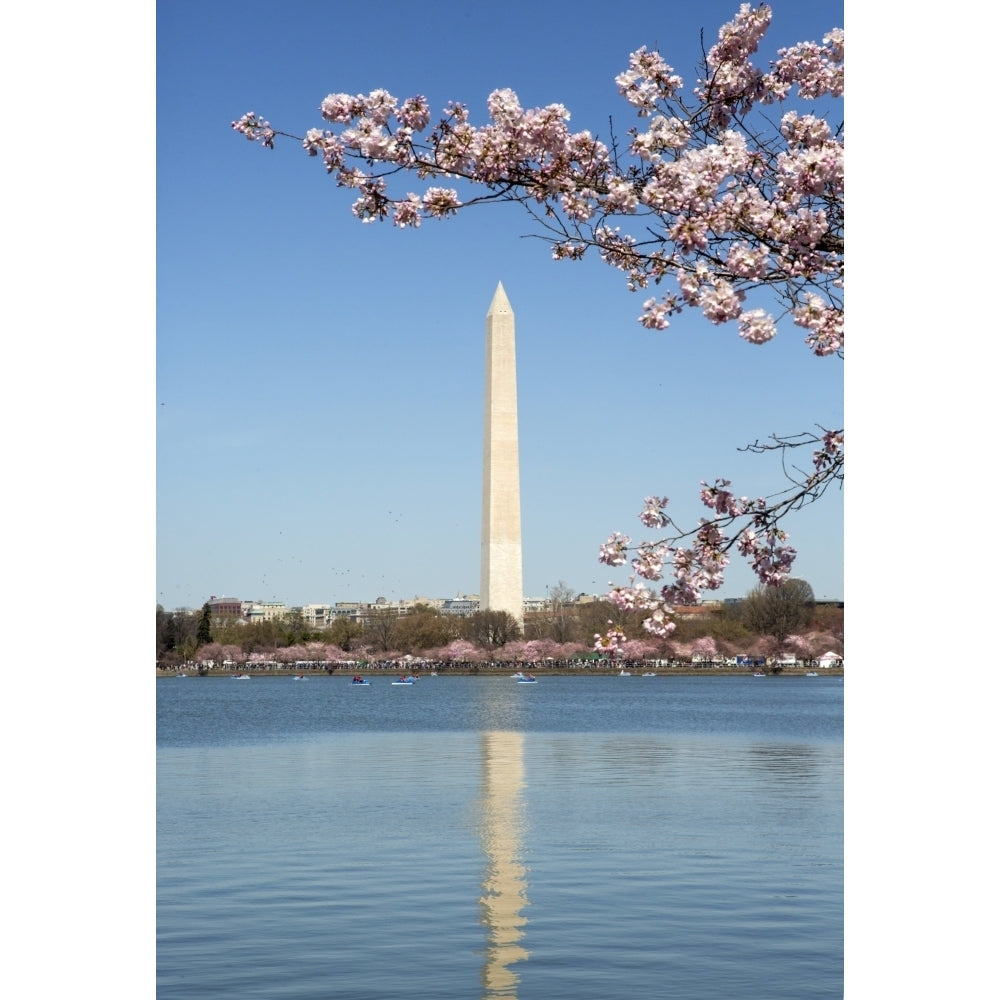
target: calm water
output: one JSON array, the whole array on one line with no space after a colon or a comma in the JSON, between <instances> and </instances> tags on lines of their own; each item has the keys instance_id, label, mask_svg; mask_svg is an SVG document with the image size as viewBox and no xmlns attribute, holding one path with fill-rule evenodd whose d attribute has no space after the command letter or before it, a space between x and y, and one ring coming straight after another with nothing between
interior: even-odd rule
<instances>
[{"instance_id":1,"label":"calm water","mask_svg":"<svg viewBox=\"0 0 1000 1000\"><path fill-rule=\"evenodd\" d=\"M550 677L522 686L507 678L424 677L411 687L391 686L389 676L357 688L346 678L170 678L157 681L158 998L383 999L406 997L433 1000L631 998L794 1000L843 995L843 678Z\"/></svg>"}]
</instances>

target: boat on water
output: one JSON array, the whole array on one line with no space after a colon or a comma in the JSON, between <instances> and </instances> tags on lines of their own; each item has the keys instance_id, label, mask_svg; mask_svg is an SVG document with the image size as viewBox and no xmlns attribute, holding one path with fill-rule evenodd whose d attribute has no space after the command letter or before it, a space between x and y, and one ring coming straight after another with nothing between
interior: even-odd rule
<instances>
[{"instance_id":1,"label":"boat on water","mask_svg":"<svg viewBox=\"0 0 1000 1000\"><path fill-rule=\"evenodd\" d=\"M361 677L362 676L356 676L352 678L352 685L367 686L371 686L369 680Z\"/></svg>"},{"instance_id":2,"label":"boat on water","mask_svg":"<svg viewBox=\"0 0 1000 1000\"><path fill-rule=\"evenodd\" d=\"M521 681L526 679L528 675L527 675L520 671L519 671L511 675L511 679L515 679L517 681Z\"/></svg>"},{"instance_id":3,"label":"boat on water","mask_svg":"<svg viewBox=\"0 0 1000 1000\"><path fill-rule=\"evenodd\" d=\"M245 673L241 674L237 674L231 675L232 679L241 680L246 680L250 679L250 675Z\"/></svg>"},{"instance_id":4,"label":"boat on water","mask_svg":"<svg viewBox=\"0 0 1000 1000\"><path fill-rule=\"evenodd\" d=\"M532 675L523 675L517 679L517 684L532 684L537 683L536 678Z\"/></svg>"},{"instance_id":5,"label":"boat on water","mask_svg":"<svg viewBox=\"0 0 1000 1000\"><path fill-rule=\"evenodd\" d=\"M753 673L753 677L757 678L761 678L766 677L766 673L762 671L756 671Z\"/></svg>"},{"instance_id":6,"label":"boat on water","mask_svg":"<svg viewBox=\"0 0 1000 1000\"><path fill-rule=\"evenodd\" d=\"M392 685L397 686L412 686L414 683L414 677L401 677L400 678L391 682Z\"/></svg>"},{"instance_id":7,"label":"boat on water","mask_svg":"<svg viewBox=\"0 0 1000 1000\"><path fill-rule=\"evenodd\" d=\"M179 678L185 678L189 675L183 672L176 675Z\"/></svg>"},{"instance_id":8,"label":"boat on water","mask_svg":"<svg viewBox=\"0 0 1000 1000\"><path fill-rule=\"evenodd\" d=\"M623 677L629 677L631 676L631 672L623 669L619 672L618 676Z\"/></svg>"},{"instance_id":9,"label":"boat on water","mask_svg":"<svg viewBox=\"0 0 1000 1000\"><path fill-rule=\"evenodd\" d=\"M805 674L806 677L817 677L819 676L818 672L814 671L810 671Z\"/></svg>"},{"instance_id":10,"label":"boat on water","mask_svg":"<svg viewBox=\"0 0 1000 1000\"><path fill-rule=\"evenodd\" d=\"M655 677L658 675L654 672L646 672L641 675L644 677Z\"/></svg>"},{"instance_id":11,"label":"boat on water","mask_svg":"<svg viewBox=\"0 0 1000 1000\"><path fill-rule=\"evenodd\" d=\"M292 680L300 681L308 679L303 675L299 674L301 675L295 675Z\"/></svg>"}]
</instances>

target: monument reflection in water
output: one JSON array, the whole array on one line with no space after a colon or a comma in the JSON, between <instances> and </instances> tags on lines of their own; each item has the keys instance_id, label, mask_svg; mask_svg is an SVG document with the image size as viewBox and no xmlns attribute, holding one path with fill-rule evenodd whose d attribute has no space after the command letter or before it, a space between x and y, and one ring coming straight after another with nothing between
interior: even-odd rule
<instances>
[{"instance_id":1,"label":"monument reflection in water","mask_svg":"<svg viewBox=\"0 0 1000 1000\"><path fill-rule=\"evenodd\" d=\"M528 919L521 912L528 905L526 877L527 870L520 860L525 827L522 791L524 786L523 733L495 731L483 733L481 738L483 771L480 838L486 858L481 900L482 920L488 930L482 976L483 998L515 997L519 976L511 966L529 957L529 952L519 945Z\"/></svg>"}]
</instances>

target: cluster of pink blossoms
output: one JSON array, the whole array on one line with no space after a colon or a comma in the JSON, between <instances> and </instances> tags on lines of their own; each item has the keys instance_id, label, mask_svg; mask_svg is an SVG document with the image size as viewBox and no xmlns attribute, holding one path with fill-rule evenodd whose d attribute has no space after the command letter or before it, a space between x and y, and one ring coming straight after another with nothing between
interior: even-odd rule
<instances>
[{"instance_id":1,"label":"cluster of pink blossoms","mask_svg":"<svg viewBox=\"0 0 1000 1000\"><path fill-rule=\"evenodd\" d=\"M594 648L611 656L623 655L627 637L623 630L609 621L609 629L603 634L594 634Z\"/></svg>"},{"instance_id":2,"label":"cluster of pink blossoms","mask_svg":"<svg viewBox=\"0 0 1000 1000\"><path fill-rule=\"evenodd\" d=\"M425 219L444 219L471 204L493 201L516 202L545 217L545 233L556 260L579 260L591 249L624 274L631 292L674 278L678 290L645 299L639 321L644 327L663 331L683 309L698 309L713 324L734 323L739 337L751 344L765 344L778 334L778 321L761 303L768 296L806 332L804 343L818 357L843 355L843 127L813 113L789 109L776 125L766 106L792 100L840 99L843 95L844 32L836 27L819 42L806 42L781 50L766 69L752 63L771 23L771 8L744 3L705 57L704 74L693 86L694 103L683 100L684 81L658 52L639 48L614 82L643 127L629 129L629 155L613 155L587 131L571 132L567 108L559 104L525 110L511 89L495 90L487 101L488 124L472 126L466 106L451 102L433 127L429 104L421 94L401 101L383 89L365 95L329 94L318 107L327 128L312 128L300 140L308 155L320 158L338 185L358 192L352 211L364 223L389 220L399 228L418 228ZM825 430L813 473L782 501L734 499L721 480L701 492L714 517L690 531L635 547L635 576L658 581L669 567L674 581L655 594L643 585L614 589L613 598L622 606L648 611L645 627L656 635L670 634L670 605L696 602L704 590L718 589L731 547L746 557L763 583L784 581L795 554L777 520L843 476L843 430ZM278 130L250 111L231 126L247 138L273 149ZM601 549L600 560L615 567L627 562L632 540L617 533ZM649 498L640 518L647 527L674 527L664 512L667 498ZM423 192L389 190L406 173L427 184Z\"/></svg>"},{"instance_id":3,"label":"cluster of pink blossoms","mask_svg":"<svg viewBox=\"0 0 1000 1000\"><path fill-rule=\"evenodd\" d=\"M806 43L782 51L767 73L750 62L771 22L771 9L744 4L707 55L705 76L693 90L701 104L692 109L680 101L683 81L658 53L641 48L630 57L629 69L615 78L620 92L649 128L629 132L635 163L620 162L587 132L570 132L568 111L561 104L525 111L512 90L495 90L488 99L489 125L472 126L466 106L452 103L432 130L429 104L420 94L401 102L383 89L364 95L330 94L319 104L322 117L340 130L310 129L302 142L309 155L320 157L340 185L359 190L353 213L366 222L391 219L396 227L418 227L424 219L448 217L463 206L459 185L479 190L463 204L493 200L543 204L552 231L553 257L578 260L593 246L607 263L628 273L629 289L645 288L673 272L683 293L645 300L640 322L651 329L667 329L672 314L696 306L712 323L736 322L740 337L762 345L776 334L776 320L757 305L746 306L747 293L766 288L780 296L809 333L806 342L819 356L842 349L843 195L843 131L812 114L785 113L775 134L765 137L761 122L749 116L756 106L788 100L796 86L801 95L840 97L843 92L843 30L829 31L822 44ZM423 192L390 193L386 179L401 169L424 180L438 178L452 183ZM232 125L248 138L273 148L276 130L250 113ZM613 218L639 220L641 242L607 224Z\"/></svg>"},{"instance_id":4,"label":"cluster of pink blossoms","mask_svg":"<svg viewBox=\"0 0 1000 1000\"><path fill-rule=\"evenodd\" d=\"M787 579L796 551L785 543L788 535L776 524L783 513L764 498L736 497L728 488L729 480L719 479L712 485L702 482L701 500L716 516L711 519L702 519L694 532L678 531L671 539L639 542L631 559L632 577L629 585L614 587L608 597L623 611L641 611L645 615L643 625L648 632L661 637L668 637L676 628L672 618L674 606L697 604L703 592L718 589L723 581L723 572L729 561L727 551L735 545L739 553L750 562L762 582L777 585ZM601 546L599 560L611 566L624 566L633 550L630 537L616 532ZM659 529L675 526L666 511L668 497L648 496L638 518L646 527ZM655 592L635 577L655 581L662 580L667 563L674 581ZM727 534L722 528L735 525L742 521L746 524L733 534ZM673 543L693 534L693 544L686 547ZM786 498L785 504L795 503L792 498Z\"/></svg>"}]
</instances>

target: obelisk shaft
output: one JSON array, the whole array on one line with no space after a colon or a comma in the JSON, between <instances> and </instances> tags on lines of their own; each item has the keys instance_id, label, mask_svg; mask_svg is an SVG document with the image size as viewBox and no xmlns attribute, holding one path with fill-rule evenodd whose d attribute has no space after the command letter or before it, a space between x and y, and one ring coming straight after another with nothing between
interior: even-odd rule
<instances>
[{"instance_id":1,"label":"obelisk shaft","mask_svg":"<svg viewBox=\"0 0 1000 1000\"><path fill-rule=\"evenodd\" d=\"M486 317L486 356L483 497L480 610L507 611L521 624L523 620L523 597L515 343L514 315L502 285L498 284Z\"/></svg>"}]
</instances>

